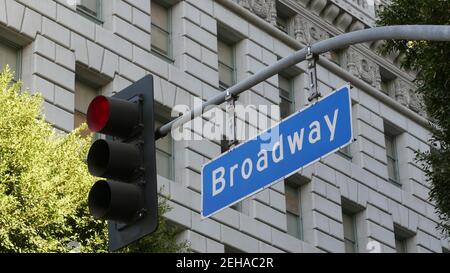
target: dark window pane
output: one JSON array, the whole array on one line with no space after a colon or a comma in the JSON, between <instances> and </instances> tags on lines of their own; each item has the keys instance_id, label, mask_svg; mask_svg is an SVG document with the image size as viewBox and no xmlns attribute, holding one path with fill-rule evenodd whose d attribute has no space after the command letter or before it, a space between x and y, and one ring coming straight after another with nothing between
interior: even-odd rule
<instances>
[{"instance_id":1,"label":"dark window pane","mask_svg":"<svg viewBox=\"0 0 450 273\"><path fill-rule=\"evenodd\" d=\"M152 49L163 55L169 56L170 50L169 52L170 42L170 33L164 31L158 27L154 25L152 25L152 33L151 37Z\"/></svg>"},{"instance_id":2,"label":"dark window pane","mask_svg":"<svg viewBox=\"0 0 450 273\"><path fill-rule=\"evenodd\" d=\"M224 89L234 85L235 83L235 63L233 50L232 46L227 44L222 41L218 40L218 53L219 75L219 83L222 89Z\"/></svg>"},{"instance_id":3,"label":"dark window pane","mask_svg":"<svg viewBox=\"0 0 450 273\"><path fill-rule=\"evenodd\" d=\"M99 19L100 15L100 9L99 11L100 4L100 0L81 0L79 6L78 4L78 8L82 10L85 13L89 15L98 19Z\"/></svg>"},{"instance_id":4,"label":"dark window pane","mask_svg":"<svg viewBox=\"0 0 450 273\"><path fill-rule=\"evenodd\" d=\"M16 74L20 72L19 70L18 72L18 50L10 46L0 42L0 69L2 72L6 65L9 65L11 71L16 72ZM16 79L19 76L21 75L16 75Z\"/></svg>"}]
</instances>

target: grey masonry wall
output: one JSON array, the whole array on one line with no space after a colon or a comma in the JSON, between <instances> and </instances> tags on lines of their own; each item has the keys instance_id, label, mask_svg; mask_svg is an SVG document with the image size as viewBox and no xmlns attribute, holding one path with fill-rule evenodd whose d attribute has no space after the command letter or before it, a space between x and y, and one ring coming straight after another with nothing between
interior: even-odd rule
<instances>
[{"instance_id":1,"label":"grey masonry wall","mask_svg":"<svg viewBox=\"0 0 450 273\"><path fill-rule=\"evenodd\" d=\"M408 252L439 252L450 247L449 241L442 238L436 227L438 219L433 206L427 199L429 187L419 166L414 160L414 151L429 149L426 142L430 135L420 121L423 115L417 107L417 100L411 91L413 74L400 69L398 65L401 56L394 55L383 57L375 52L379 42L354 46L341 52L339 63L347 78L342 78L322 66L318 67L319 89L324 95L343 85L350 79L364 80L366 88L352 88L352 97L355 141L351 146L352 160L347 160L336 153L301 171L301 191L304 237L302 241L287 234L284 186L283 181L250 198L248 215L229 208L205 220L200 219L200 173L202 164L220 154L219 142L206 140L174 142L174 180L159 176L158 183L170 197L173 210L165 216L180 228L180 240L189 240L194 252L224 252L226 247L245 252L344 252L342 208L349 205L356 208L359 252L366 252L368 243L372 241L380 242L382 252L395 252L394 226L408 231L411 235L408 245ZM289 0L281 1L295 12L292 18L293 33L285 34L274 26L277 13L275 1L188 0L172 1L173 53L174 63L169 63L151 53L151 15L150 0L104 0L102 8L104 24L98 24L82 16L66 0L0 0L0 35L22 47L22 79L27 89L41 91L45 99L44 112L47 120L59 130L67 132L73 130L75 79L78 73L89 73L97 79L102 93L107 95L120 90L149 73L155 75L155 100L169 109L178 104L192 105L194 98L206 100L219 92L217 44L218 25L227 27L236 37L237 79L241 80L309 43L345 32L373 26L376 10L368 7L366 1ZM387 166L384 135L386 124L394 125L398 134L400 188L388 182ZM244 104L266 105L279 104L278 78L274 76L243 94L239 99ZM294 67L296 108L306 105L306 95L303 90L305 62ZM382 99L372 96L368 89L381 89L382 80L380 71L387 71L395 77L390 95ZM394 109L385 101L395 101L400 106ZM276 121L280 118L267 113L261 113Z\"/></svg>"}]
</instances>

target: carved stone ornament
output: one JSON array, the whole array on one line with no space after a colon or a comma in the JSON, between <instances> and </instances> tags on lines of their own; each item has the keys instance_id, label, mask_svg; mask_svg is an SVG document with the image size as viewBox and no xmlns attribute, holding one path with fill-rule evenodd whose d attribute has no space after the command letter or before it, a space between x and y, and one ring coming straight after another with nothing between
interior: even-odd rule
<instances>
[{"instance_id":1,"label":"carved stone ornament","mask_svg":"<svg viewBox=\"0 0 450 273\"><path fill-rule=\"evenodd\" d=\"M368 5L367 0L352 0L354 4L355 3L358 6L364 9L367 9L368 7Z\"/></svg>"},{"instance_id":2,"label":"carved stone ornament","mask_svg":"<svg viewBox=\"0 0 450 273\"><path fill-rule=\"evenodd\" d=\"M362 55L351 48L349 48L346 53L346 63L347 69L350 73L359 78L363 80L375 88L381 89L381 78L379 66L374 62L363 57Z\"/></svg>"},{"instance_id":3,"label":"carved stone ornament","mask_svg":"<svg viewBox=\"0 0 450 273\"><path fill-rule=\"evenodd\" d=\"M316 25L302 17L301 15L296 15L294 19L294 31L295 39L300 42L306 44L313 44L319 41L324 40L330 37L328 33Z\"/></svg>"},{"instance_id":4,"label":"carved stone ornament","mask_svg":"<svg viewBox=\"0 0 450 273\"><path fill-rule=\"evenodd\" d=\"M417 92L412 89L409 89L408 104L409 108L413 111L422 115L424 115L425 109L424 109L421 96Z\"/></svg>"},{"instance_id":5,"label":"carved stone ornament","mask_svg":"<svg viewBox=\"0 0 450 273\"><path fill-rule=\"evenodd\" d=\"M421 95L416 92L414 86L405 81L401 79L396 79L394 83L394 93L396 101L422 116L426 118L426 112L424 108L422 99Z\"/></svg>"},{"instance_id":6,"label":"carved stone ornament","mask_svg":"<svg viewBox=\"0 0 450 273\"><path fill-rule=\"evenodd\" d=\"M276 25L276 15L277 17L276 8L276 0L233 0L236 2L240 5L257 15L266 21L274 25Z\"/></svg>"},{"instance_id":7,"label":"carved stone ornament","mask_svg":"<svg viewBox=\"0 0 450 273\"><path fill-rule=\"evenodd\" d=\"M394 94L396 101L405 106L408 106L409 89L410 89L408 84L404 81L401 79L396 79L394 85Z\"/></svg>"}]
</instances>

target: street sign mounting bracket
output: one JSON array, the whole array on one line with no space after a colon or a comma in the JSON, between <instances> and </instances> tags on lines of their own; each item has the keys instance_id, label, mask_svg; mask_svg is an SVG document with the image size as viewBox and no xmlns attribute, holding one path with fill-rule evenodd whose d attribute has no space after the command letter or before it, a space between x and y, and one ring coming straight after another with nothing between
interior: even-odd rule
<instances>
[{"instance_id":1,"label":"street sign mounting bracket","mask_svg":"<svg viewBox=\"0 0 450 273\"><path fill-rule=\"evenodd\" d=\"M237 100L239 96L231 93L227 89L225 98L226 106L226 112L228 120L227 125L228 123L228 132L232 132L227 134L226 135L226 139L224 145L226 150L232 149L234 147L238 144L237 137L236 127L235 106Z\"/></svg>"},{"instance_id":2,"label":"street sign mounting bracket","mask_svg":"<svg viewBox=\"0 0 450 273\"><path fill-rule=\"evenodd\" d=\"M318 58L318 55L312 52L311 47L311 45L308 45L307 50L306 59L308 63L307 70L307 88L309 96L308 99L309 102L316 101L321 97L321 93L318 91L317 80L317 71L316 66Z\"/></svg>"}]
</instances>

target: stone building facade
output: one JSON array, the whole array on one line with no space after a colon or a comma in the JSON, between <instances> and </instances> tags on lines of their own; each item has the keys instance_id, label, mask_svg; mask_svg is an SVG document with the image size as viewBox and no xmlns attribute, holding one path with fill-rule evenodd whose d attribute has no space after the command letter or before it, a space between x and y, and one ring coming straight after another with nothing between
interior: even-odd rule
<instances>
[{"instance_id":1,"label":"stone building facade","mask_svg":"<svg viewBox=\"0 0 450 273\"><path fill-rule=\"evenodd\" d=\"M400 69L398 53L383 57L375 51L383 42L375 41L324 54L317 67L320 92L324 95L349 82L352 86L353 119L355 140L351 145L248 199L205 220L200 217L200 174L202 164L221 154L220 142L207 140L176 141L166 138L158 142L158 181L163 193L170 196L173 210L165 216L180 229L179 240L188 240L194 252L447 252L450 246L436 228L438 220L433 204L428 201L429 186L420 167L414 160L414 151L430 149L426 143L430 135L425 126L427 121L414 90L414 73ZM385 1L345 0L0 0L0 65L9 64L28 89L41 92L45 99L44 111L46 119L60 131L69 132L83 122L88 104L96 94L111 95L147 74L154 74L158 124L169 120L172 107L179 104L193 105L194 99L206 100L237 82L305 46L343 33L373 27L377 12L385 5ZM306 63L301 63L243 93L238 100L244 104L267 105L280 104L284 111L291 112L307 105L307 96L304 91ZM279 116L261 112L273 120L279 120Z\"/></svg>"}]
</instances>

